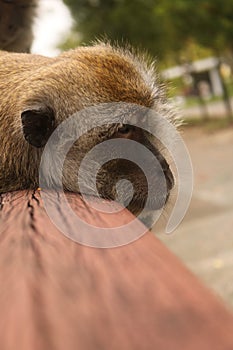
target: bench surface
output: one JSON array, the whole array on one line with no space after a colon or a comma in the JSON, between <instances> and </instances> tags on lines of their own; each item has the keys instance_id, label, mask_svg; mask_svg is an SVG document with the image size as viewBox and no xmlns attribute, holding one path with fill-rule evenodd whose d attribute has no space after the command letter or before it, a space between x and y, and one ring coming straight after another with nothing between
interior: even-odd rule
<instances>
[{"instance_id":1,"label":"bench surface","mask_svg":"<svg viewBox=\"0 0 233 350\"><path fill-rule=\"evenodd\" d=\"M39 192L21 192L1 195L0 210L0 349L5 350L131 350L233 350L233 318L216 296L199 282L167 248L150 231L134 242L118 248L104 249L87 247L74 242L67 238L52 224L43 207ZM94 224L104 223L108 226L123 224L131 219L132 215L125 209L123 213L111 215L111 219L87 206L78 195L67 194L72 207L80 216Z\"/></svg>"}]
</instances>

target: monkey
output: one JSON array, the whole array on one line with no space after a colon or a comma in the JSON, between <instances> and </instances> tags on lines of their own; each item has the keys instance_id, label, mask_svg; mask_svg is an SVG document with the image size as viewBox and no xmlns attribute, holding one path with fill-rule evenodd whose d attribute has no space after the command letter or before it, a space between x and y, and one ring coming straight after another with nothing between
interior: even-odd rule
<instances>
[{"instance_id":1,"label":"monkey","mask_svg":"<svg viewBox=\"0 0 233 350\"><path fill-rule=\"evenodd\" d=\"M38 0L0 0L0 49L3 50L13 52L29 52L32 44L33 38L33 23L36 13L37 6L38 4Z\"/></svg>"},{"instance_id":2,"label":"monkey","mask_svg":"<svg viewBox=\"0 0 233 350\"><path fill-rule=\"evenodd\" d=\"M0 52L0 135L1 139L0 156L0 193L24 189L36 189L39 184L38 175L41 156L50 137L57 127L70 116L89 107L112 103L120 103L152 109L168 118L169 109L162 89L157 81L157 75L153 63L148 62L146 58L128 49L101 42L97 42L91 46L83 46L70 50L52 58L33 54ZM95 127L76 140L66 156L63 172L63 185L65 190L80 193L80 189L77 183L77 176L82 159L94 146L108 140L132 140L145 146L157 159L161 167L161 172L151 174L153 182L153 198L149 205L151 210L159 210L167 201L174 184L174 176L167 160L149 134L141 128L130 124L115 121L112 123ZM116 185L119 180L126 179L132 183L134 190L133 196L127 207L135 216L141 211L148 195L147 181L141 169L128 159L113 159L99 168L96 180L96 184L100 197L111 200L116 200ZM83 175L84 189L86 179L92 177L92 166ZM161 192L161 180L166 182L165 190ZM91 194L90 183L86 189L87 194ZM130 121L131 112L126 109L126 114ZM140 107L138 118L140 117Z\"/></svg>"}]
</instances>

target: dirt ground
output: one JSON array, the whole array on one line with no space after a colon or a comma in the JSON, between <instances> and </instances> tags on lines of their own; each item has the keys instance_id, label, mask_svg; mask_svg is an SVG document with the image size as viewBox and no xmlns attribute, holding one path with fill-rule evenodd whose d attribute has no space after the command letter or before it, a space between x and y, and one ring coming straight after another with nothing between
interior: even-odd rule
<instances>
[{"instance_id":1,"label":"dirt ground","mask_svg":"<svg viewBox=\"0 0 233 350\"><path fill-rule=\"evenodd\" d=\"M182 259L185 264L211 288L224 299L228 306L233 309L233 127L217 130L211 132L196 127L191 129L189 128L184 129L183 138L189 150L193 165L194 173L194 189L190 207L182 223L173 233L169 235L157 233L159 237L174 253Z\"/></svg>"}]
</instances>

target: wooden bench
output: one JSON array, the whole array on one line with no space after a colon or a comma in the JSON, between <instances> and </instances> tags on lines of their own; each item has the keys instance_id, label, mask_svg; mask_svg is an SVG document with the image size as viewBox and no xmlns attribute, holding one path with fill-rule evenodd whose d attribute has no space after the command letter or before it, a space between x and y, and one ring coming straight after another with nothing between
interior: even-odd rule
<instances>
[{"instance_id":1,"label":"wooden bench","mask_svg":"<svg viewBox=\"0 0 233 350\"><path fill-rule=\"evenodd\" d=\"M150 232L131 244L117 248L105 249L90 248L76 243L67 238L52 224L43 207L39 192L21 192L1 195L0 215L0 350L155 350L233 350L233 318L220 301L193 276L171 252ZM110 225L123 224L132 217L125 209L123 215L113 214L110 224L105 214L101 214L86 206L78 195L69 194L68 197L75 211L84 218L88 218L92 223L106 222Z\"/></svg>"}]
</instances>

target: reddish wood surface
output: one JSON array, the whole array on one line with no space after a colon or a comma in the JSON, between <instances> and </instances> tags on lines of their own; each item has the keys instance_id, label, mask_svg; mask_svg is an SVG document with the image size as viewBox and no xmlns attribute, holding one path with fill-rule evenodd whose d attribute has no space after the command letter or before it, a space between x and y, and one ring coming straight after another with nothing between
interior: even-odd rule
<instances>
[{"instance_id":1,"label":"reddish wood surface","mask_svg":"<svg viewBox=\"0 0 233 350\"><path fill-rule=\"evenodd\" d=\"M62 235L51 223L44 210L38 193L20 192L1 196L0 269L0 349L5 350L149 350L233 350L233 317L216 297L202 285L152 233L148 233L138 240L126 246L110 249L89 248L73 242ZM92 209L86 207L77 195L69 194L74 209L94 223L107 221L106 216L98 214ZM124 215L112 215L111 224L128 221L131 215L125 211Z\"/></svg>"}]
</instances>

